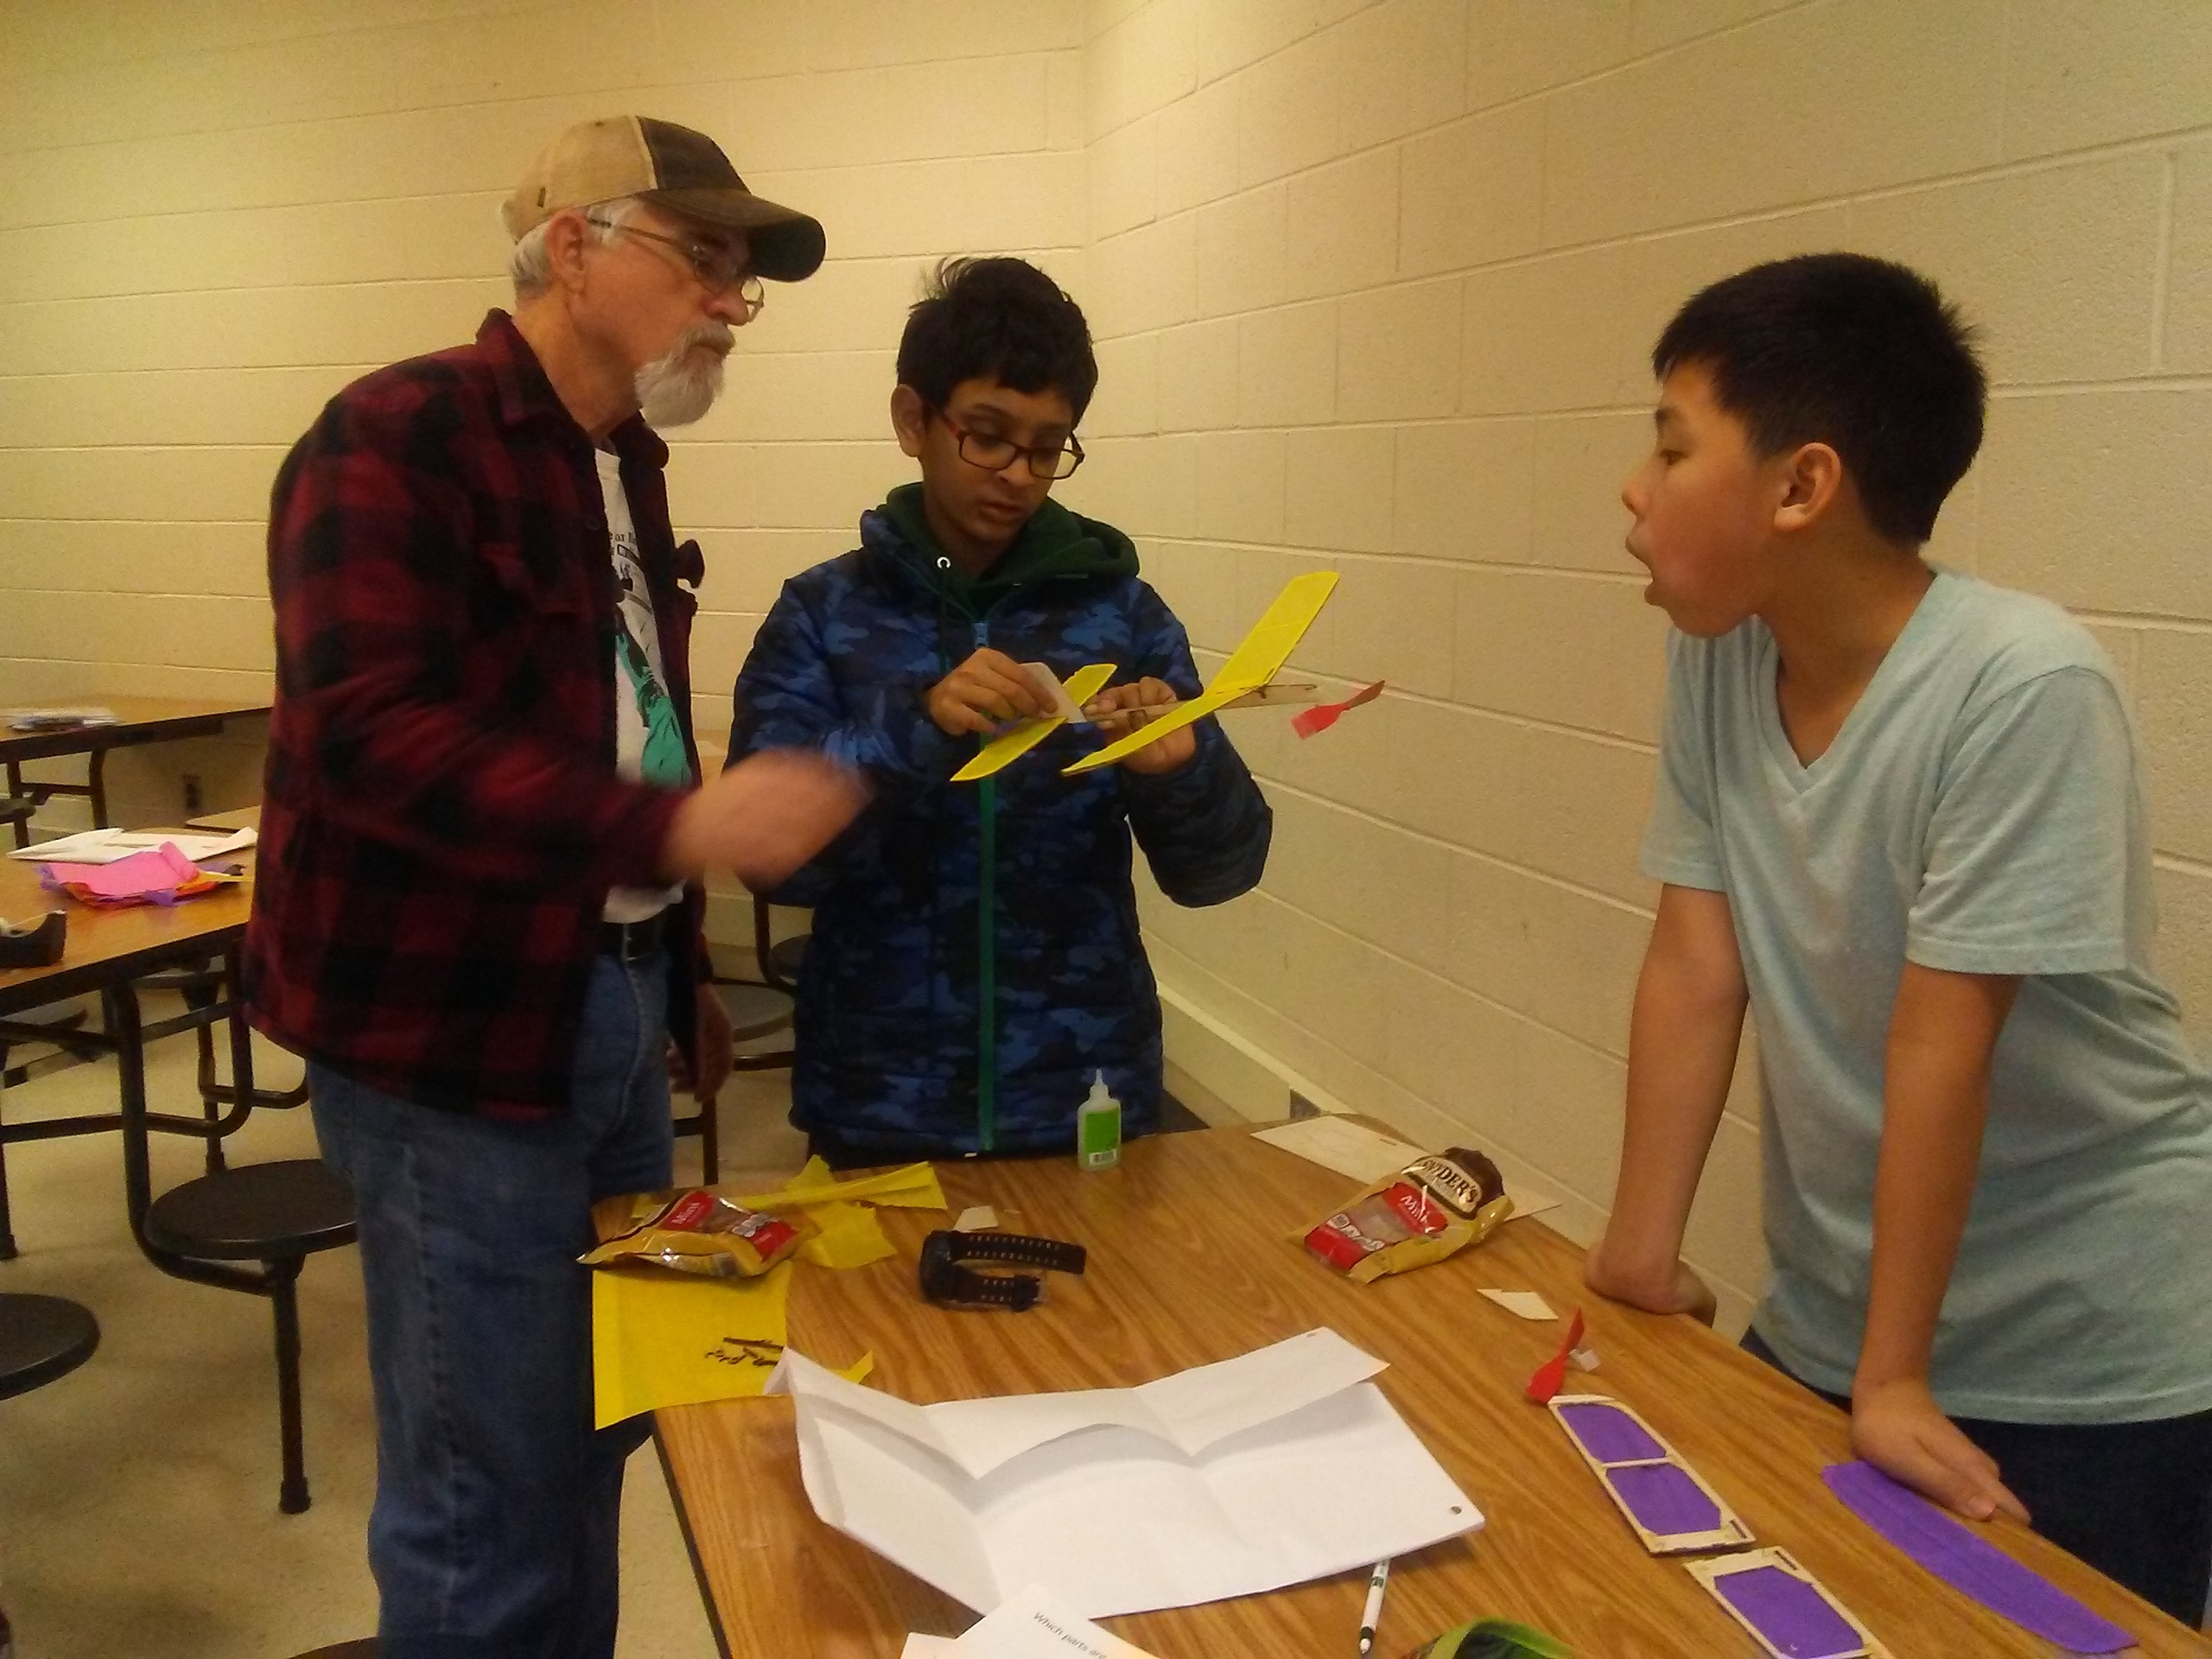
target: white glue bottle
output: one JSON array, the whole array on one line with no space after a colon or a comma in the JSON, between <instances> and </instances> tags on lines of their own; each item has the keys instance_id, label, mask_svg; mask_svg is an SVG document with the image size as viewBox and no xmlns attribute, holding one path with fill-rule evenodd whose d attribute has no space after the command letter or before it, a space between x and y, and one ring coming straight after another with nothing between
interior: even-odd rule
<instances>
[{"instance_id":1,"label":"white glue bottle","mask_svg":"<svg viewBox=\"0 0 2212 1659\"><path fill-rule=\"evenodd\" d=\"M1122 1138L1122 1105L1104 1084L1103 1071L1095 1071L1093 1083L1077 1115L1077 1147L1078 1167L1086 1172L1110 1169L1118 1165Z\"/></svg>"}]
</instances>

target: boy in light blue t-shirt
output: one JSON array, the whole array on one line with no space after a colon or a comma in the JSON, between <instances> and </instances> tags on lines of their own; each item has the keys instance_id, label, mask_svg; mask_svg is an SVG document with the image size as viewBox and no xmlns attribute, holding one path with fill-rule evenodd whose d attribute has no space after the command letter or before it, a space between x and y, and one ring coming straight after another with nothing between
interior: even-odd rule
<instances>
[{"instance_id":1,"label":"boy in light blue t-shirt","mask_svg":"<svg viewBox=\"0 0 2212 1659\"><path fill-rule=\"evenodd\" d=\"M2152 861L2131 729L2117 677L2093 639L2055 606L1924 563L1919 549L1980 442L1985 382L1964 328L1926 280L1885 261L1834 253L1759 265L1694 296L1664 332L1652 359L1662 382L1655 450L1627 482L1630 550L1652 573L1647 597L1675 622L1660 775L1642 867L1664 886L1631 1021L1625 1142L1612 1217L1586 1268L1594 1289L1657 1312L1712 1307L1679 1255L1684 1224L1724 1102L1747 1005L1761 1036L1765 1232L1774 1274L1745 1346L1851 1409L1855 1450L1896 1478L1971 1517L2012 1513L2191 1625L2204 1607L2212 1546L2212 1080L2186 1046L2174 1001L2152 972Z\"/></svg>"}]
</instances>

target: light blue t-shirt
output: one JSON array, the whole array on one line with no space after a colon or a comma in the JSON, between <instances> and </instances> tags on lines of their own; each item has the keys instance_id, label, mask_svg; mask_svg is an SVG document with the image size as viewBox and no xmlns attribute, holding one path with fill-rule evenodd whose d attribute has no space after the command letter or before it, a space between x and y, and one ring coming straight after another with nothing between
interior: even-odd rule
<instances>
[{"instance_id":1,"label":"light blue t-shirt","mask_svg":"<svg viewBox=\"0 0 2212 1659\"><path fill-rule=\"evenodd\" d=\"M1674 636L1660 777L1641 867L1656 880L1727 895L1763 1058L1764 1224L1774 1276L1753 1323L1789 1368L1820 1389L1847 1394L1865 1326L1886 1036L1904 961L1949 971L2025 976L1993 1055L1988 1120L1971 1209L1934 1344L1931 1385L1948 1414L2034 1423L2144 1421L2212 1409L2212 1078L2188 1049L2174 1000L2152 973L2152 858L2131 727L2113 670L2091 636L2054 604L1941 570L1830 747L1808 766L1797 761L1779 716L1774 637L1755 619L1713 640Z\"/></svg>"}]
</instances>

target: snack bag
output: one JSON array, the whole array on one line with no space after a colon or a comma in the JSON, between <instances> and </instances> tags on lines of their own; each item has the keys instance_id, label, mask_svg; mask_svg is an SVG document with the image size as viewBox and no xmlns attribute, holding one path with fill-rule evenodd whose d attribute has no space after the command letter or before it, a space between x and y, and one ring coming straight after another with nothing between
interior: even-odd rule
<instances>
[{"instance_id":1,"label":"snack bag","mask_svg":"<svg viewBox=\"0 0 2212 1659\"><path fill-rule=\"evenodd\" d=\"M726 1278L758 1276L793 1252L804 1240L803 1224L744 1208L705 1189L683 1191L664 1203L641 1198L644 1217L630 1230L604 1243L579 1259L590 1266L618 1262L643 1262L701 1275Z\"/></svg>"},{"instance_id":2,"label":"snack bag","mask_svg":"<svg viewBox=\"0 0 2212 1659\"><path fill-rule=\"evenodd\" d=\"M1484 1238L1513 1211L1498 1169L1484 1154L1467 1148L1452 1148L1441 1154L1421 1157L1400 1172L1361 1191L1339 1210L1301 1236L1305 1247L1322 1262L1360 1282L1428 1264Z\"/></svg>"}]
</instances>

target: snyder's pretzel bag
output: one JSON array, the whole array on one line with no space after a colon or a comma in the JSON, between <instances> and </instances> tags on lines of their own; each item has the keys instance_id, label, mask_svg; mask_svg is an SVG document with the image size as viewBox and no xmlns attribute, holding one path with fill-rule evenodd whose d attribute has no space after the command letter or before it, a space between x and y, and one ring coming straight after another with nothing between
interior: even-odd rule
<instances>
[{"instance_id":1,"label":"snyder's pretzel bag","mask_svg":"<svg viewBox=\"0 0 2212 1659\"><path fill-rule=\"evenodd\" d=\"M1484 1154L1468 1148L1452 1148L1441 1154L1421 1157L1400 1172L1366 1188L1301 1236L1304 1246L1321 1261L1360 1283L1428 1264L1483 1239L1513 1211L1498 1169Z\"/></svg>"},{"instance_id":2,"label":"snyder's pretzel bag","mask_svg":"<svg viewBox=\"0 0 2212 1659\"><path fill-rule=\"evenodd\" d=\"M804 1236L798 1224L741 1207L710 1192L695 1189L681 1192L663 1205L643 1199L650 1207L632 1229L603 1243L580 1258L586 1266L639 1262L700 1275L726 1278L758 1276L796 1249Z\"/></svg>"}]
</instances>

